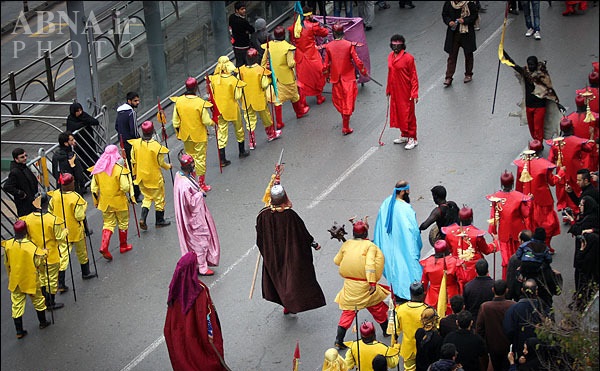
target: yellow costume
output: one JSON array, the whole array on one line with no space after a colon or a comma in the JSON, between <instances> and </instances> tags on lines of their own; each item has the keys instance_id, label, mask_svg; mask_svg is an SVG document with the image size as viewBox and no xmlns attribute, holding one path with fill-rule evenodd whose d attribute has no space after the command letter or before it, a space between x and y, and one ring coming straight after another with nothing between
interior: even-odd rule
<instances>
[{"instance_id":1,"label":"yellow costume","mask_svg":"<svg viewBox=\"0 0 600 371\"><path fill-rule=\"evenodd\" d=\"M415 334L417 329L421 327L421 314L428 306L421 302L409 301L400 305L396 306L395 325L395 331L396 335L403 334L400 352L401 357L404 359L404 369L407 371L411 371L416 369L416 345ZM393 334L394 332L394 323L390 322L388 326L388 333Z\"/></svg>"},{"instance_id":2,"label":"yellow costume","mask_svg":"<svg viewBox=\"0 0 600 371\"><path fill-rule=\"evenodd\" d=\"M242 101L242 110L246 111L247 117L245 116L249 121L247 128L251 132L255 131L257 120L256 114L259 114L265 128L272 126L273 124L272 118L267 106L267 100L265 91L271 83L271 71L257 64L249 66L242 66L239 68L240 74L240 79L247 84L244 88L244 95L245 101Z\"/></svg>"},{"instance_id":3,"label":"yellow costume","mask_svg":"<svg viewBox=\"0 0 600 371\"><path fill-rule=\"evenodd\" d=\"M127 141L132 145L131 156L132 175L136 178L133 183L140 186L140 190L144 197L142 204L142 208L149 208L154 201L156 211L164 211L165 201L164 180L161 169L169 170L172 166L164 161L164 156L170 151L166 147L162 145L154 139L146 140L138 138Z\"/></svg>"},{"instance_id":4,"label":"yellow costume","mask_svg":"<svg viewBox=\"0 0 600 371\"><path fill-rule=\"evenodd\" d=\"M323 365L322 367L322 371L347 371L348 369L345 364L344 360L339 354L336 348L330 348L325 352Z\"/></svg>"},{"instance_id":5,"label":"yellow costume","mask_svg":"<svg viewBox=\"0 0 600 371\"><path fill-rule=\"evenodd\" d=\"M218 120L218 148L222 149L226 147L228 140L228 123L233 121L237 142L242 144L245 138L240 110L238 103L242 96L242 88L247 84L234 76L223 72L209 76L210 81L216 105L220 113Z\"/></svg>"},{"instance_id":6,"label":"yellow costume","mask_svg":"<svg viewBox=\"0 0 600 371\"><path fill-rule=\"evenodd\" d=\"M75 245L76 253L80 264L84 264L89 261L85 241L85 232L83 222L86 216L87 205L87 201L77 193L73 191L64 192L61 200L61 194L60 190L55 190L47 193L51 198L49 205L49 212L55 215L63 216L63 201L65 207L64 216L66 220L66 227L68 230L68 237L69 243ZM60 251L61 255L60 270L63 271L68 267L69 254L66 250L66 245L64 245L65 249Z\"/></svg>"},{"instance_id":7,"label":"yellow costume","mask_svg":"<svg viewBox=\"0 0 600 371\"><path fill-rule=\"evenodd\" d=\"M373 371L372 360L379 354L383 355L386 359L387 363L387 368L393 368L397 366L399 361L399 352L398 348L388 346L375 340L370 343L365 343L362 339L360 345L358 346L356 341L346 342L346 344L349 348L345 356L345 365L350 370L359 364L356 354L360 354L360 371Z\"/></svg>"}]
</instances>

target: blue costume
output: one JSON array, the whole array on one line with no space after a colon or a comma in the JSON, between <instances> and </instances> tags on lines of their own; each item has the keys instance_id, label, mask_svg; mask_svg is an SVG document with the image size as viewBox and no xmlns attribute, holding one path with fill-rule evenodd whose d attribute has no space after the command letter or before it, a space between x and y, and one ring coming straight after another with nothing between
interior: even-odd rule
<instances>
[{"instance_id":1,"label":"blue costume","mask_svg":"<svg viewBox=\"0 0 600 371\"><path fill-rule=\"evenodd\" d=\"M391 285L395 295L410 301L410 284L415 281L420 282L422 275L422 267L419 262L421 255L422 244L419 227L417 223L415 212L410 204L401 200L396 200L396 192L408 189L407 187L394 188L394 193L385 199L380 208L376 222L373 241L383 252L385 261L383 274L387 281Z\"/></svg>"}]
</instances>

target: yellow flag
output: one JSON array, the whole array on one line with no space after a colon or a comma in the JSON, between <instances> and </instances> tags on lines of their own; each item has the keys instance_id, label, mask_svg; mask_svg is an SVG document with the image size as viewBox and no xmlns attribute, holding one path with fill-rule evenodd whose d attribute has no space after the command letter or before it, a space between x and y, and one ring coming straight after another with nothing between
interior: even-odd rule
<instances>
[{"instance_id":1,"label":"yellow flag","mask_svg":"<svg viewBox=\"0 0 600 371\"><path fill-rule=\"evenodd\" d=\"M440 288L437 305L437 311L440 318L440 319L445 317L446 315L447 303L448 300L447 295L447 273L445 269L444 272L440 287Z\"/></svg>"},{"instance_id":2,"label":"yellow flag","mask_svg":"<svg viewBox=\"0 0 600 371\"><path fill-rule=\"evenodd\" d=\"M265 207L270 205L271 198L270 197L270 191L273 186L274 181L275 177L275 174L272 174L269 182L262 199L265 205L264 204Z\"/></svg>"},{"instance_id":3,"label":"yellow flag","mask_svg":"<svg viewBox=\"0 0 600 371\"><path fill-rule=\"evenodd\" d=\"M508 60L504 57L504 40L505 34L508 18L508 13L509 5L507 1L502 31L499 45L498 50L498 57L501 63L502 63L511 67L515 66L514 65L513 63Z\"/></svg>"}]
</instances>

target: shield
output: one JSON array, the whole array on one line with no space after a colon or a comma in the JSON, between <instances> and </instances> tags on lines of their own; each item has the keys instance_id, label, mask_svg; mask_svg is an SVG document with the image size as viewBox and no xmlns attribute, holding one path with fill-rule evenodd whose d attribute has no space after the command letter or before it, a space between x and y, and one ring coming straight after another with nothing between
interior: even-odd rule
<instances>
[{"instance_id":1,"label":"shield","mask_svg":"<svg viewBox=\"0 0 600 371\"><path fill-rule=\"evenodd\" d=\"M431 246L434 247L436 241L444 239L444 237L441 233L437 225L435 223L431 228L429 234L429 241Z\"/></svg>"}]
</instances>

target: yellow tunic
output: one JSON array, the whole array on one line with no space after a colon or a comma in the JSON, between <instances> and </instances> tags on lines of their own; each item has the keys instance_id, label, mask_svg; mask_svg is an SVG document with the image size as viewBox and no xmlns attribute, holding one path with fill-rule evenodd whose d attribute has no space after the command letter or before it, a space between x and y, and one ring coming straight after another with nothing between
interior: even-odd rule
<instances>
[{"instance_id":1,"label":"yellow tunic","mask_svg":"<svg viewBox=\"0 0 600 371\"><path fill-rule=\"evenodd\" d=\"M236 121L240 119L240 111L238 101L242 96L242 89L246 86L245 82L241 81L233 75L220 74L218 75L210 75L209 77L216 105L223 119L227 121Z\"/></svg>"},{"instance_id":2,"label":"yellow tunic","mask_svg":"<svg viewBox=\"0 0 600 371\"><path fill-rule=\"evenodd\" d=\"M372 360L379 354L383 355L386 359L388 369L396 367L399 362L399 350L395 347L390 347L383 343L381 343L375 340L371 343L366 343L362 340L360 340L360 346L357 345L357 341L345 342L345 343L349 348L345 356L345 365L349 371L359 364L357 355L360 353L360 371L373 371Z\"/></svg>"},{"instance_id":3,"label":"yellow tunic","mask_svg":"<svg viewBox=\"0 0 600 371\"><path fill-rule=\"evenodd\" d=\"M19 240L13 239L2 241L2 246L5 250L5 264L8 275L8 288L12 293L18 287L21 292L26 294L35 295L38 287L38 268L41 264L45 256L42 248L38 248L35 244L26 238Z\"/></svg>"},{"instance_id":4,"label":"yellow tunic","mask_svg":"<svg viewBox=\"0 0 600 371\"><path fill-rule=\"evenodd\" d=\"M409 301L403 304L396 306L396 334L403 333L400 354L404 360L416 358L416 346L415 333L418 328L422 327L421 320L421 314L428 306L423 303ZM388 325L388 333L393 333L393 327L391 332L390 330L392 324Z\"/></svg>"},{"instance_id":5,"label":"yellow tunic","mask_svg":"<svg viewBox=\"0 0 600 371\"><path fill-rule=\"evenodd\" d=\"M161 168L168 170L171 166L164 161L164 156L170 151L166 147L162 145L154 139L147 141L140 138L127 140L132 145L131 158L132 174L136 177L134 184L138 185L142 184L145 188L159 189L164 183L164 179L162 173Z\"/></svg>"},{"instance_id":6,"label":"yellow tunic","mask_svg":"<svg viewBox=\"0 0 600 371\"><path fill-rule=\"evenodd\" d=\"M212 120L208 109L214 105L195 95L183 95L179 97L170 97L171 101L175 102L172 121L175 129L178 129L177 138L183 141L202 142L207 142L207 127L215 124Z\"/></svg>"},{"instance_id":7,"label":"yellow tunic","mask_svg":"<svg viewBox=\"0 0 600 371\"><path fill-rule=\"evenodd\" d=\"M339 274L345 279L343 288L339 291L335 299L341 310L348 310L361 309L376 305L385 299L390 292L377 284L376 291L371 296L369 293L370 283L377 283L381 278L384 265L384 256L380 249L368 239L354 239L344 242L338 253L334 258L334 263L339 266Z\"/></svg>"},{"instance_id":8,"label":"yellow tunic","mask_svg":"<svg viewBox=\"0 0 600 371\"><path fill-rule=\"evenodd\" d=\"M271 83L270 77L271 75L271 71L257 64L250 66L242 66L239 68L240 74L240 79L244 81L247 85L244 89L244 95L246 99L245 104L242 104L242 109L246 110L246 108L252 109L256 111L264 111L267 107L267 103L265 90Z\"/></svg>"},{"instance_id":9,"label":"yellow tunic","mask_svg":"<svg viewBox=\"0 0 600 371\"><path fill-rule=\"evenodd\" d=\"M60 190L54 190L47 193L51 198L49 205L49 209L50 213L66 218L66 224L68 231L68 237L69 241L74 243L83 240L85 237L85 232L83 222L86 216L86 212L88 204L86 200L80 195L73 191L64 192L61 200L61 195ZM65 210L64 215L62 205L64 201Z\"/></svg>"},{"instance_id":10,"label":"yellow tunic","mask_svg":"<svg viewBox=\"0 0 600 371\"><path fill-rule=\"evenodd\" d=\"M27 225L27 233L31 241L40 248L45 248L47 251L47 261L49 265L60 263L59 244L66 243L67 229L63 227L63 220L48 212L43 214L43 230L42 227L42 218L39 212L33 212L29 214L20 218L20 219L25 221Z\"/></svg>"},{"instance_id":11,"label":"yellow tunic","mask_svg":"<svg viewBox=\"0 0 600 371\"><path fill-rule=\"evenodd\" d=\"M261 64L262 66L266 67L270 53L271 59L270 69L274 72L277 79L277 83L288 84L295 84L296 80L293 68L295 67L294 51L296 47L284 40L280 41L274 40L268 42L269 53L265 52L262 59ZM267 51L267 44L262 44L261 47Z\"/></svg>"},{"instance_id":12,"label":"yellow tunic","mask_svg":"<svg viewBox=\"0 0 600 371\"><path fill-rule=\"evenodd\" d=\"M130 182L129 170L117 163L113 167L111 175L109 175L104 172L92 175L91 189L92 193L98 196L98 203L97 208L103 212L112 211L128 211L128 202L126 194L130 192L132 186ZM94 170L92 166L88 171Z\"/></svg>"}]
</instances>

